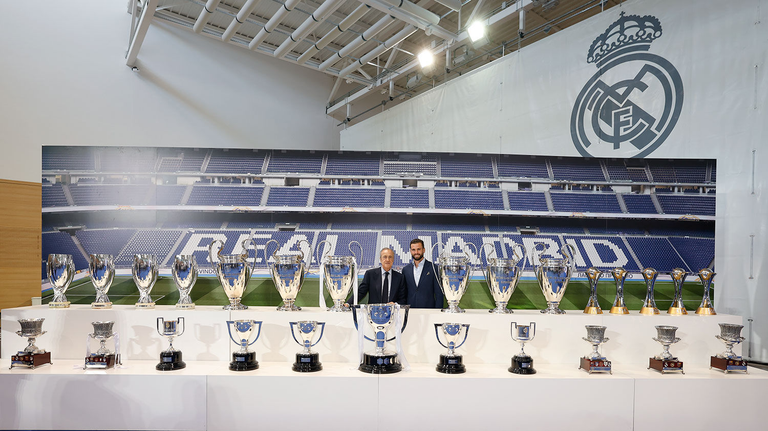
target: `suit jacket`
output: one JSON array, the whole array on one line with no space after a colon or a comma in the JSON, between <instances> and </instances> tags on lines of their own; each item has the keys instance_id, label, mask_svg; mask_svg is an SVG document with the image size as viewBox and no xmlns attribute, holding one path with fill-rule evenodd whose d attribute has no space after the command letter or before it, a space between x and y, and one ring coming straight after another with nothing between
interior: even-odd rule
<instances>
[{"instance_id":1,"label":"suit jacket","mask_svg":"<svg viewBox=\"0 0 768 431\"><path fill-rule=\"evenodd\" d=\"M381 303L396 302L402 305L406 304L406 289L403 274L393 269L390 270L390 285L389 298L381 298L383 280L381 267L376 267L366 271L363 279L358 288L358 301L362 301L365 296L369 295L368 304L374 304Z\"/></svg>"},{"instance_id":2,"label":"suit jacket","mask_svg":"<svg viewBox=\"0 0 768 431\"><path fill-rule=\"evenodd\" d=\"M418 285L416 285L414 274L414 266L411 262L403 268L403 275L405 279L407 293L407 303L413 308L443 308L444 298L442 291L438 283L437 275L435 272L436 268L431 262L424 259L422 265L424 265Z\"/></svg>"}]
</instances>

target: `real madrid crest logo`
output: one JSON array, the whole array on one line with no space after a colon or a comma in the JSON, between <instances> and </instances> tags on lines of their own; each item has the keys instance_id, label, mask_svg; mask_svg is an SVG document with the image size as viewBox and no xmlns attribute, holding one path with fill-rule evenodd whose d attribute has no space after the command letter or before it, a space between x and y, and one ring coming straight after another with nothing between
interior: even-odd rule
<instances>
[{"instance_id":1,"label":"real madrid crest logo","mask_svg":"<svg viewBox=\"0 0 768 431\"><path fill-rule=\"evenodd\" d=\"M621 17L594 40L588 51L587 62L596 64L598 70L583 87L573 107L570 124L573 143L584 157L645 157L661 145L670 134L677 122L683 106L683 86L681 78L675 67L665 59L649 52L651 42L662 35L661 23L655 16L626 15L622 12Z\"/></svg>"}]
</instances>

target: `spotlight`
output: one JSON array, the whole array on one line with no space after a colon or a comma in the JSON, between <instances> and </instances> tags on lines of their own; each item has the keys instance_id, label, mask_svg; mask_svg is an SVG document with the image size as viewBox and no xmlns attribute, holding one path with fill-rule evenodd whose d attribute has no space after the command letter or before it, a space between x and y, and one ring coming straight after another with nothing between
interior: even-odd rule
<instances>
[{"instance_id":1,"label":"spotlight","mask_svg":"<svg viewBox=\"0 0 768 431\"><path fill-rule=\"evenodd\" d=\"M434 63L434 56L431 51L427 50L423 50L418 56L419 63L422 68L426 68L430 66Z\"/></svg>"},{"instance_id":2,"label":"spotlight","mask_svg":"<svg viewBox=\"0 0 768 431\"><path fill-rule=\"evenodd\" d=\"M486 26L484 22L480 21L475 21L467 30L468 33L473 46L477 47L482 46L490 42L490 41L486 32Z\"/></svg>"}]
</instances>

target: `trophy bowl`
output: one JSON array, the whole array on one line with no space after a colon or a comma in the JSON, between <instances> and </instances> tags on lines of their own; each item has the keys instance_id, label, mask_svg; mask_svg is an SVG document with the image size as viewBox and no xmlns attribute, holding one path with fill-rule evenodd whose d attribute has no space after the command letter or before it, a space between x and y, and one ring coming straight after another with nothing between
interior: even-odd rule
<instances>
[{"instance_id":1,"label":"trophy bowl","mask_svg":"<svg viewBox=\"0 0 768 431\"><path fill-rule=\"evenodd\" d=\"M293 254L276 254L281 248L276 240L269 240L265 246L264 250L266 258L266 253L269 243L274 242L277 246L272 255L272 262L267 262L270 274L274 284L284 303L276 309L279 311L298 311L302 309L294 304L304 282L306 273L309 269L309 265L305 264L304 259L305 255L303 251L299 250ZM306 243L311 251L311 247L306 240L302 240L298 243Z\"/></svg>"},{"instance_id":2,"label":"trophy bowl","mask_svg":"<svg viewBox=\"0 0 768 431\"><path fill-rule=\"evenodd\" d=\"M111 308L112 304L107 295L113 281L115 272L114 259L112 255L106 254L91 254L89 264L89 273L91 281L96 291L96 300L91 304L92 308L103 309Z\"/></svg>"},{"instance_id":3,"label":"trophy bowl","mask_svg":"<svg viewBox=\"0 0 768 431\"><path fill-rule=\"evenodd\" d=\"M511 296L514 292L520 278L525 260L526 250L522 245L512 242L513 258L506 259L486 256L486 260L487 264L484 273L487 285L495 303L495 308L490 310L489 313L500 314L508 314L514 312L506 307ZM490 246L494 248L492 255L495 255L495 245L486 242L481 248L482 252L485 253L486 247ZM517 253L518 247L521 251L520 255Z\"/></svg>"},{"instance_id":4,"label":"trophy bowl","mask_svg":"<svg viewBox=\"0 0 768 431\"><path fill-rule=\"evenodd\" d=\"M467 288L470 278L472 270L472 266L470 254L465 249L461 251L461 255L452 255L447 245L443 247L443 252L438 256L436 273L438 276L438 282L444 295L448 305L448 309L442 309L443 312L452 313L462 313L465 311L459 307L459 303ZM466 243L465 247L475 247L470 243ZM439 246L437 242L432 249ZM434 261L432 263L434 271Z\"/></svg>"},{"instance_id":5,"label":"trophy bowl","mask_svg":"<svg viewBox=\"0 0 768 431\"><path fill-rule=\"evenodd\" d=\"M72 255L64 254L49 254L47 261L47 275L55 295L49 305L50 308L68 308L70 304L65 295L68 288L72 281L76 271L73 260Z\"/></svg>"},{"instance_id":6,"label":"trophy bowl","mask_svg":"<svg viewBox=\"0 0 768 431\"><path fill-rule=\"evenodd\" d=\"M575 268L575 247L570 244L565 244L559 251L565 258L543 258L541 257L546 250L546 246L539 254L539 265L535 270L537 280L547 302L547 308L540 312L546 314L565 314L565 312L558 307L565 293L568 283ZM545 244L537 242L536 246L541 245Z\"/></svg>"},{"instance_id":7,"label":"trophy bowl","mask_svg":"<svg viewBox=\"0 0 768 431\"><path fill-rule=\"evenodd\" d=\"M214 240L209 246L209 259L224 291L230 303L222 308L226 310L243 310L249 308L240 302L245 292L252 273L255 267L256 259L254 258L253 265L248 265L248 250L247 245L249 242L253 244L255 250L257 250L256 245L252 238L247 238L242 243L243 252L240 254L221 254L225 242L218 240ZM220 245L216 254L217 261L214 260L213 246L218 243Z\"/></svg>"},{"instance_id":8,"label":"trophy bowl","mask_svg":"<svg viewBox=\"0 0 768 431\"><path fill-rule=\"evenodd\" d=\"M35 318L31 319L18 319L21 329L15 333L20 336L28 339L28 344L24 350L20 351L16 354L11 356L11 362L10 369L20 367L34 369L39 366L46 364L51 364L51 353L39 348L35 345L36 338L46 333L42 328L44 318Z\"/></svg>"},{"instance_id":9,"label":"trophy bowl","mask_svg":"<svg viewBox=\"0 0 768 431\"><path fill-rule=\"evenodd\" d=\"M196 282L198 274L197 262L194 255L176 255L172 264L172 272L173 278L179 292L179 299L176 305L176 309L194 309L195 305L190 298L190 293Z\"/></svg>"},{"instance_id":10,"label":"trophy bowl","mask_svg":"<svg viewBox=\"0 0 768 431\"><path fill-rule=\"evenodd\" d=\"M721 333L715 337L726 345L726 352L716 355L720 358L727 359L740 359L742 358L733 352L733 346L742 342L745 338L740 335L743 328L743 325L724 323L719 323Z\"/></svg>"},{"instance_id":11,"label":"trophy bowl","mask_svg":"<svg viewBox=\"0 0 768 431\"><path fill-rule=\"evenodd\" d=\"M354 284L359 262L362 262L362 246L356 241L352 241L348 244L348 248L353 256L334 255L330 255L331 247L331 242L327 240L323 240L316 245L315 256L320 249L320 245L325 244L327 252L317 259L323 278L323 283L333 302L333 306L328 309L328 311L337 312L348 312L352 310L344 305ZM357 255L352 251L352 244L356 244L360 249L360 260L357 259Z\"/></svg>"},{"instance_id":12,"label":"trophy bowl","mask_svg":"<svg viewBox=\"0 0 768 431\"><path fill-rule=\"evenodd\" d=\"M653 338L656 341L660 343L664 347L664 351L660 354L656 356L656 359L663 360L676 359L669 351L669 346L680 341L680 338L676 337L677 326L656 325L655 327L657 331L657 337Z\"/></svg>"},{"instance_id":13,"label":"trophy bowl","mask_svg":"<svg viewBox=\"0 0 768 431\"><path fill-rule=\"evenodd\" d=\"M159 263L156 256L151 254L135 254L132 268L132 276L135 284L140 292L140 296L138 301L135 305L136 308L140 308L151 309L155 307L155 303L152 300L150 293L157 280L159 268Z\"/></svg>"}]
</instances>

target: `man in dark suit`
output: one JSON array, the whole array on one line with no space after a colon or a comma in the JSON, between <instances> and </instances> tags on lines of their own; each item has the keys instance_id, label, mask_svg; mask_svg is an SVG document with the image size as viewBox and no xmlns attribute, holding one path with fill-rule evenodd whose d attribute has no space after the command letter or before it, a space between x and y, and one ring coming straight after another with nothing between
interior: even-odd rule
<instances>
[{"instance_id":1,"label":"man in dark suit","mask_svg":"<svg viewBox=\"0 0 768 431\"><path fill-rule=\"evenodd\" d=\"M394 251L389 248L383 248L380 253L380 259L381 267L369 269L366 272L363 279L358 288L358 302L369 295L368 303L371 304L396 302L403 305L406 303L406 289L403 275L392 268L394 261Z\"/></svg>"},{"instance_id":2,"label":"man in dark suit","mask_svg":"<svg viewBox=\"0 0 768 431\"><path fill-rule=\"evenodd\" d=\"M407 293L407 303L413 308L443 308L444 297L435 272L436 267L431 262L426 260L424 256L425 250L423 241L417 238L411 241L410 246L410 250L413 261L403 268L403 275L405 279Z\"/></svg>"}]
</instances>

